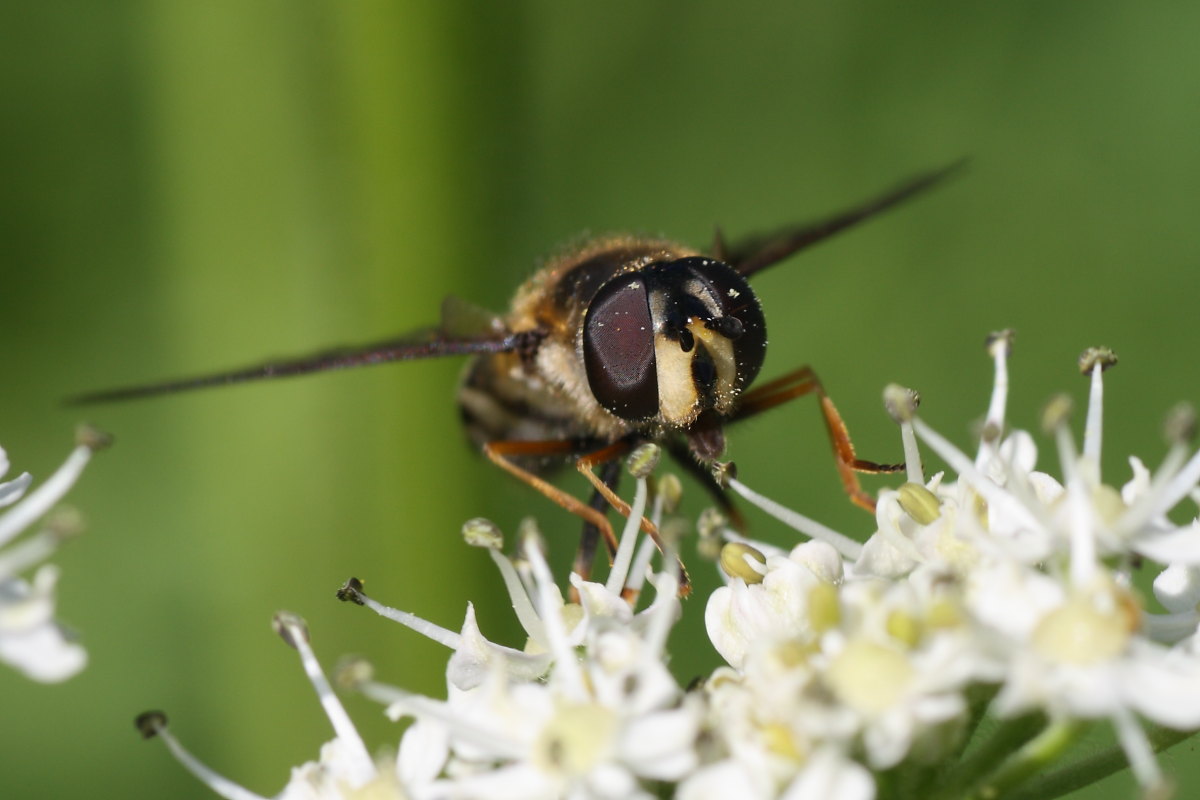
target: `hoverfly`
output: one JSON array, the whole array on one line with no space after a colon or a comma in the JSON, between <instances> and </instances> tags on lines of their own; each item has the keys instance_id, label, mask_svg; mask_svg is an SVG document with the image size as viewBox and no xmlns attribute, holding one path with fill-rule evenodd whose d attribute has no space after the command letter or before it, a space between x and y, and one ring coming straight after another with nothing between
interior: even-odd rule
<instances>
[{"instance_id":1,"label":"hoverfly","mask_svg":"<svg viewBox=\"0 0 1200 800\"><path fill-rule=\"evenodd\" d=\"M587 575L599 537L614 552L616 539L606 514L609 503L628 516L630 508L615 495L620 456L645 440L659 443L704 484L727 510L733 507L708 470L725 450L724 428L794 398L816 394L843 485L852 502L873 511L875 501L860 485L856 473L894 471L903 468L858 459L841 417L811 367L803 367L751 389L766 356L767 333L761 307L747 279L763 269L931 188L960 164L915 177L875 199L818 221L728 245L719 234L710 254L672 241L634 236L593 238L549 262L518 289L507 316L491 316L451 297L443 303L441 324L388 341L337 349L215 374L91 393L72 399L79 403L119 401L200 388L397 361L455 355L471 355L458 391L458 403L468 436L491 461L586 522L575 569ZM595 487L588 504L544 480L546 468L570 458ZM652 524L643 519L642 528L656 538Z\"/></svg>"}]
</instances>

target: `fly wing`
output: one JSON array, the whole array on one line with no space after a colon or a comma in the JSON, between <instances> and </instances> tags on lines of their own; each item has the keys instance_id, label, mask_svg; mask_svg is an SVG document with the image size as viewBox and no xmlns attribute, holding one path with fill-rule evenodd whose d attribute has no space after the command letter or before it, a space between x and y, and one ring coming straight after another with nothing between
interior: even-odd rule
<instances>
[{"instance_id":1,"label":"fly wing","mask_svg":"<svg viewBox=\"0 0 1200 800\"><path fill-rule=\"evenodd\" d=\"M70 405L88 404L130 400L190 390L308 374L384 363L455 355L504 352L516 349L522 337L495 321L488 330L467 334L446 333L445 326L422 329L400 337L375 343L334 348L300 357L278 359L238 369L155 383L118 388L82 394L68 399Z\"/></svg>"},{"instance_id":2,"label":"fly wing","mask_svg":"<svg viewBox=\"0 0 1200 800\"><path fill-rule=\"evenodd\" d=\"M821 220L802 224L765 236L752 237L729 247L718 236L717 248L723 251L724 260L731 265L743 276L749 276L854 225L890 209L936 185L965 166L967 160L963 159L943 168L914 177L888 192L856 207L848 209Z\"/></svg>"},{"instance_id":3,"label":"fly wing","mask_svg":"<svg viewBox=\"0 0 1200 800\"><path fill-rule=\"evenodd\" d=\"M451 338L486 338L503 336L506 330L503 319L492 312L455 295L449 295L444 298L441 308L441 322L440 331L443 336Z\"/></svg>"}]
</instances>

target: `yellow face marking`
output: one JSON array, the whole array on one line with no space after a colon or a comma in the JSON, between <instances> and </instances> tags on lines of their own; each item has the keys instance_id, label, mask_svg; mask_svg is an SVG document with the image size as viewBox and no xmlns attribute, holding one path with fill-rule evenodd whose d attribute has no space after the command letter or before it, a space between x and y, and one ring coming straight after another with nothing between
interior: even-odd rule
<instances>
[{"instance_id":1,"label":"yellow face marking","mask_svg":"<svg viewBox=\"0 0 1200 800\"><path fill-rule=\"evenodd\" d=\"M701 411L699 396L693 375L693 363L699 348L703 347L711 360L716 372L716 381L713 402L714 409L723 415L731 412L737 396L737 376L733 345L729 339L707 328L701 320L688 320L686 327L697 343L690 351L684 352L679 341L660 333L655 335L655 350L660 412L665 422L671 425L683 427L690 424Z\"/></svg>"},{"instance_id":2,"label":"yellow face marking","mask_svg":"<svg viewBox=\"0 0 1200 800\"><path fill-rule=\"evenodd\" d=\"M684 325L696 344L685 353L678 339L667 336L662 327L667 314L665 306L667 299L661 291L651 291L648 298L652 318L655 325L654 341L660 415L664 423L681 428L689 426L702 411L702 402L693 373L694 360L701 347L712 362L716 374L711 407L721 414L731 413L738 394L737 365L732 341L707 327L702 319L695 317L689 318ZM686 288L718 317L719 311L700 283L692 282Z\"/></svg>"},{"instance_id":3,"label":"yellow face marking","mask_svg":"<svg viewBox=\"0 0 1200 800\"><path fill-rule=\"evenodd\" d=\"M696 340L699 346L705 347L716 369L716 386L714 400L714 409L721 413L729 413L736 397L736 363L732 341L709 329L699 320L691 319L686 326Z\"/></svg>"},{"instance_id":4,"label":"yellow face marking","mask_svg":"<svg viewBox=\"0 0 1200 800\"><path fill-rule=\"evenodd\" d=\"M692 362L696 351L684 352L681 348L679 341L660 333L655 333L655 349L660 411L664 421L670 425L682 427L691 423L699 413L699 398L692 375Z\"/></svg>"}]
</instances>

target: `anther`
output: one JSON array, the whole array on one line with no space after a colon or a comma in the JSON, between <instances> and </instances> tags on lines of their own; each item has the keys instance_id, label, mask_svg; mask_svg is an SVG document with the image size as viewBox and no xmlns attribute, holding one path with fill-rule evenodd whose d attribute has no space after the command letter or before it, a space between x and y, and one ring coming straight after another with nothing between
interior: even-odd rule
<instances>
[{"instance_id":1,"label":"anther","mask_svg":"<svg viewBox=\"0 0 1200 800\"><path fill-rule=\"evenodd\" d=\"M664 543L664 547L670 549L678 549L678 544L684 539L688 532L688 525L686 521L680 518L672 518L664 522L659 529L659 538Z\"/></svg>"},{"instance_id":2,"label":"anther","mask_svg":"<svg viewBox=\"0 0 1200 800\"><path fill-rule=\"evenodd\" d=\"M1169 411L1164 422L1164 436L1169 444L1187 444L1195 439L1197 431L1197 421L1195 409L1188 403L1185 402L1178 404Z\"/></svg>"},{"instance_id":3,"label":"anther","mask_svg":"<svg viewBox=\"0 0 1200 800\"><path fill-rule=\"evenodd\" d=\"M988 421L984 425L980 432L981 441L991 444L998 442L1002 435L1003 431L1001 426L992 421Z\"/></svg>"},{"instance_id":4,"label":"anther","mask_svg":"<svg viewBox=\"0 0 1200 800\"><path fill-rule=\"evenodd\" d=\"M141 713L136 717L134 722L135 726L144 739L150 739L154 738L167 727L167 718L164 712L156 710Z\"/></svg>"},{"instance_id":5,"label":"anther","mask_svg":"<svg viewBox=\"0 0 1200 800\"><path fill-rule=\"evenodd\" d=\"M712 476L717 485L721 488L728 488L730 479L736 479L737 475L737 469L734 462L721 462L717 461L712 464L711 471Z\"/></svg>"},{"instance_id":6,"label":"anther","mask_svg":"<svg viewBox=\"0 0 1200 800\"><path fill-rule=\"evenodd\" d=\"M909 482L902 485L898 490L898 501L902 509L915 521L921 525L929 525L940 517L940 501L929 489L918 483Z\"/></svg>"},{"instance_id":7,"label":"anther","mask_svg":"<svg viewBox=\"0 0 1200 800\"><path fill-rule=\"evenodd\" d=\"M1080 356L1078 361L1080 372L1085 376L1089 375L1097 368L1104 371L1117 364L1118 360L1116 355L1111 349L1104 347L1092 347L1085 350Z\"/></svg>"},{"instance_id":8,"label":"anther","mask_svg":"<svg viewBox=\"0 0 1200 800\"><path fill-rule=\"evenodd\" d=\"M1004 329L1002 330L993 332L986 338L986 345L988 354L993 357L1000 355L1007 357L1011 356L1012 348L1015 337L1015 331L1012 329Z\"/></svg>"},{"instance_id":9,"label":"anther","mask_svg":"<svg viewBox=\"0 0 1200 800\"><path fill-rule=\"evenodd\" d=\"M673 473L666 473L660 477L657 483L657 493L663 500L663 509L668 513L673 513L678 509L682 495L682 484L678 476Z\"/></svg>"},{"instance_id":10,"label":"anther","mask_svg":"<svg viewBox=\"0 0 1200 800\"><path fill-rule=\"evenodd\" d=\"M886 385L883 395L884 404L888 414L897 423L909 422L913 419L920 404L920 395L915 391L894 383Z\"/></svg>"},{"instance_id":11,"label":"anther","mask_svg":"<svg viewBox=\"0 0 1200 800\"><path fill-rule=\"evenodd\" d=\"M344 602L351 602L360 606L365 604L363 591L364 585L362 581L355 577L351 577L337 590L336 595L337 599Z\"/></svg>"},{"instance_id":12,"label":"anther","mask_svg":"<svg viewBox=\"0 0 1200 800\"><path fill-rule=\"evenodd\" d=\"M544 556L546 549L545 542L536 519L532 517L523 517L518 524L517 534L519 551L524 554L528 548L533 547Z\"/></svg>"},{"instance_id":13,"label":"anther","mask_svg":"<svg viewBox=\"0 0 1200 800\"><path fill-rule=\"evenodd\" d=\"M351 690L356 690L360 687L374 678L374 670L372 664L364 658L357 656L347 656L342 658L336 666L334 672L335 681L340 688Z\"/></svg>"},{"instance_id":14,"label":"anther","mask_svg":"<svg viewBox=\"0 0 1200 800\"><path fill-rule=\"evenodd\" d=\"M627 457L626 465L630 473L636 478L645 478L654 470L658 463L661 455L661 449L657 444L647 442L640 445Z\"/></svg>"},{"instance_id":15,"label":"anther","mask_svg":"<svg viewBox=\"0 0 1200 800\"><path fill-rule=\"evenodd\" d=\"M702 558L712 561L719 557L721 547L723 543L721 533L729 521L717 508L709 507L702 511L696 523L699 540L697 545L697 549Z\"/></svg>"},{"instance_id":16,"label":"anther","mask_svg":"<svg viewBox=\"0 0 1200 800\"><path fill-rule=\"evenodd\" d=\"M307 625L300 616L290 612L282 611L275 614L272 620L272 626L276 633L283 639L286 644L294 649L299 649L297 636L302 637L304 643L308 644L309 638Z\"/></svg>"},{"instance_id":17,"label":"anther","mask_svg":"<svg viewBox=\"0 0 1200 800\"><path fill-rule=\"evenodd\" d=\"M110 435L88 424L81 424L76 428L75 435L75 440L77 445L84 446L94 452L107 448L113 443L113 437Z\"/></svg>"},{"instance_id":18,"label":"anther","mask_svg":"<svg viewBox=\"0 0 1200 800\"><path fill-rule=\"evenodd\" d=\"M45 522L45 527L48 533L58 542L62 542L80 535L86 530L85 520L81 512L71 507L62 507L52 512Z\"/></svg>"},{"instance_id":19,"label":"anther","mask_svg":"<svg viewBox=\"0 0 1200 800\"><path fill-rule=\"evenodd\" d=\"M724 545L720 552L719 565L723 571L732 578L740 578L748 584L761 583L764 577L763 572L755 568L754 564L765 567L766 557L759 551L750 545L739 542L729 542Z\"/></svg>"},{"instance_id":20,"label":"anther","mask_svg":"<svg viewBox=\"0 0 1200 800\"><path fill-rule=\"evenodd\" d=\"M1067 422L1073 409L1073 401L1067 394L1057 394L1049 400L1043 409L1041 419L1043 432L1052 433Z\"/></svg>"},{"instance_id":21,"label":"anther","mask_svg":"<svg viewBox=\"0 0 1200 800\"><path fill-rule=\"evenodd\" d=\"M462 525L462 535L465 542L469 545L475 547L480 547L492 550L500 550L503 546L503 534L495 523L485 518L477 517L469 520Z\"/></svg>"}]
</instances>

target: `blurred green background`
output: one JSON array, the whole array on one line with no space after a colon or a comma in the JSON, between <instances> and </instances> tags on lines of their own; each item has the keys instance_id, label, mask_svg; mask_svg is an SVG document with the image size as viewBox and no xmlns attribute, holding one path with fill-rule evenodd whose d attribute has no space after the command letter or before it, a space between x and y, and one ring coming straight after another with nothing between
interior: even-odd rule
<instances>
[{"instance_id":1,"label":"blurred green background","mask_svg":"<svg viewBox=\"0 0 1200 800\"><path fill-rule=\"evenodd\" d=\"M1073 360L1085 345L1109 344L1123 359L1108 381L1105 470L1122 483L1127 453L1161 458L1160 417L1178 399L1200 400L1196 368L1200 176L1200 4L847 2L832 4L622 3L114 2L8 3L0 7L0 375L0 438L15 467L45 478L69 451L73 425L84 416L117 436L70 498L90 519L90 534L62 551L61 617L84 634L92 662L73 682L44 688L1 670L0 791L5 797L210 796L156 746L139 741L130 722L144 708L165 708L183 740L214 767L266 795L283 786L289 767L312 757L331 733L292 653L270 634L269 617L282 607L304 614L326 666L348 651L370 657L382 678L440 697L444 651L332 596L343 578L358 574L377 597L457 629L468 599L476 601L486 634L520 644L488 558L458 541L461 521L485 514L511 533L522 515L537 514L561 561L573 550L577 523L484 463L463 444L452 399L461 361L418 363L80 411L59 404L70 392L235 366L264 357L390 335L433 321L447 292L499 310L540 257L583 231L642 231L706 244L716 223L733 236L817 216L872 195L910 174L970 155L970 171L942 189L757 278L772 338L765 377L808 363L818 367L868 458L896 459L900 443L878 400L888 380L920 388L927 419L965 445L990 391L983 337L1003 325L1016 328L1012 422L1035 427L1039 405L1058 389L1085 396ZM747 483L845 531L866 532L871 522L842 498L815 408L798 402L733 432L730 451ZM683 680L715 665L693 601L673 647ZM371 744L395 743L396 731L370 702L350 696L345 702ZM1118 777L1085 796L1130 797L1130 780ZM784 543L793 537L757 516L754 533ZM691 558L694 575L711 586L710 568ZM565 475L562 485L583 495L581 479ZM1183 772L1191 744L1169 763ZM688 515L705 505L693 489Z\"/></svg>"}]
</instances>

